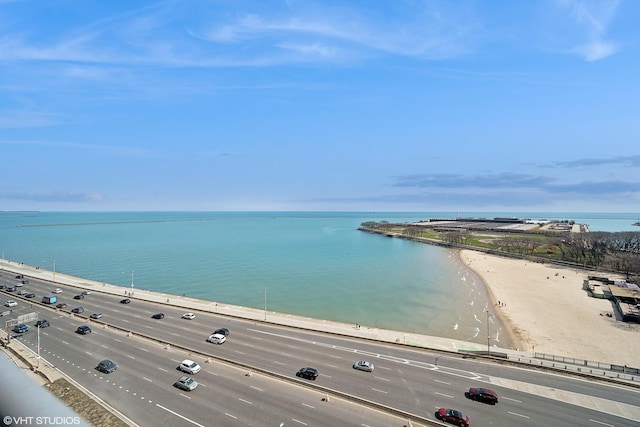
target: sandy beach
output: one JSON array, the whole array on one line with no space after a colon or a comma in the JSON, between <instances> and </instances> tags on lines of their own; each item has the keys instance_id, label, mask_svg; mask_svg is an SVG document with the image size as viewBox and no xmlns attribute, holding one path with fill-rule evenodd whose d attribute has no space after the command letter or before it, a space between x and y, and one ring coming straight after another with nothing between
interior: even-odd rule
<instances>
[{"instance_id":1,"label":"sandy beach","mask_svg":"<svg viewBox=\"0 0 640 427\"><path fill-rule=\"evenodd\" d=\"M638 365L637 344L640 333L640 325L616 321L614 317L607 317L605 313L613 313L613 306L609 300L592 298L582 289L583 280L590 274L614 279L619 277L610 273L592 272L553 265L500 257L474 251L464 250L459 253L462 261L481 277L487 287L493 301L495 313L510 331L514 346L521 351L543 353L635 367Z\"/></svg>"}]
</instances>

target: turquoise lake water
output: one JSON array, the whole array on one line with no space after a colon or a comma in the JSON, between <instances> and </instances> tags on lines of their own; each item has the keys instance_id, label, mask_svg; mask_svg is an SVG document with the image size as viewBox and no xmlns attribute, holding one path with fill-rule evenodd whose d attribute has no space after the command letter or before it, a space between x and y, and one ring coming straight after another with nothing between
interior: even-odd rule
<instances>
[{"instance_id":1,"label":"turquoise lake water","mask_svg":"<svg viewBox=\"0 0 640 427\"><path fill-rule=\"evenodd\" d=\"M54 270L72 275L122 286L138 288L263 309L266 300L268 310L383 328L485 343L487 294L483 285L459 260L454 251L399 239L393 239L358 231L357 226L366 221L408 222L437 217L454 217L456 213L271 212L168 212L34 213L2 212L0 216L0 248L3 258ZM526 218L569 219L588 224L592 231L640 231L631 225L640 214L621 214L461 213L457 215L478 217L513 216ZM499 326L491 325L500 345L507 345Z\"/></svg>"}]
</instances>

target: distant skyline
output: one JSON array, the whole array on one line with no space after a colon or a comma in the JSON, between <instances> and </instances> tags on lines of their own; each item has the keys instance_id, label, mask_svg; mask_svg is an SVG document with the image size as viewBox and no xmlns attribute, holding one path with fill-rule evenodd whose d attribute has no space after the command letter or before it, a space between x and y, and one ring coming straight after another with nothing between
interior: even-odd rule
<instances>
[{"instance_id":1,"label":"distant skyline","mask_svg":"<svg viewBox=\"0 0 640 427\"><path fill-rule=\"evenodd\" d=\"M268 210L281 211L640 212L640 2L628 0L536 0L524 2L399 0L367 1L248 0L132 1L127 2L0 0L0 210L79 211L215 211Z\"/></svg>"}]
</instances>

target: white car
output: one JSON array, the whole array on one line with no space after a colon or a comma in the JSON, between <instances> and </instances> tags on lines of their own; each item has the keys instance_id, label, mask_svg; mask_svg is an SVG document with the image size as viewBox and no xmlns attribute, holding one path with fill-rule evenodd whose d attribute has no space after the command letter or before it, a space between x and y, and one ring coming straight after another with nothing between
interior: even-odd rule
<instances>
[{"instance_id":1,"label":"white car","mask_svg":"<svg viewBox=\"0 0 640 427\"><path fill-rule=\"evenodd\" d=\"M207 339L207 341L216 344L222 344L226 341L226 337L224 335L220 334L211 334Z\"/></svg>"},{"instance_id":2,"label":"white car","mask_svg":"<svg viewBox=\"0 0 640 427\"><path fill-rule=\"evenodd\" d=\"M374 365L371 363L367 361L360 360L360 361L355 362L353 366L354 369L360 370L368 372L372 372L374 369Z\"/></svg>"},{"instance_id":3,"label":"white car","mask_svg":"<svg viewBox=\"0 0 640 427\"><path fill-rule=\"evenodd\" d=\"M89 295L93 292L89 290L83 290L81 294L84 295Z\"/></svg>"},{"instance_id":4,"label":"white car","mask_svg":"<svg viewBox=\"0 0 640 427\"><path fill-rule=\"evenodd\" d=\"M201 370L201 366L196 362L188 359L184 359L178 367L179 370L190 374L196 374Z\"/></svg>"},{"instance_id":5,"label":"white car","mask_svg":"<svg viewBox=\"0 0 640 427\"><path fill-rule=\"evenodd\" d=\"M190 312L182 315L182 318L185 319L191 320L195 318L195 314Z\"/></svg>"},{"instance_id":6,"label":"white car","mask_svg":"<svg viewBox=\"0 0 640 427\"><path fill-rule=\"evenodd\" d=\"M57 294L62 293L62 290L59 288L55 288L57 289L52 290L52 293Z\"/></svg>"},{"instance_id":7,"label":"white car","mask_svg":"<svg viewBox=\"0 0 640 427\"><path fill-rule=\"evenodd\" d=\"M16 301L12 300L8 300L4 305L7 307L14 307L18 305L18 303Z\"/></svg>"},{"instance_id":8,"label":"white car","mask_svg":"<svg viewBox=\"0 0 640 427\"><path fill-rule=\"evenodd\" d=\"M17 294L18 295L23 296L29 293L27 290L21 289L23 290L18 291Z\"/></svg>"}]
</instances>

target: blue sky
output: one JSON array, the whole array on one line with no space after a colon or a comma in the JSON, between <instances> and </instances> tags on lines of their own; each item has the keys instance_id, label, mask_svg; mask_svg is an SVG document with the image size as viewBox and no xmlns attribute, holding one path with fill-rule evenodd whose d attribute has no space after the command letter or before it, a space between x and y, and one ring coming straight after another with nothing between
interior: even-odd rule
<instances>
[{"instance_id":1,"label":"blue sky","mask_svg":"<svg viewBox=\"0 0 640 427\"><path fill-rule=\"evenodd\" d=\"M0 210L54 210L58 211L159 210L536 211L640 212L640 1L534 0L530 1L330 0L192 0L188 1L0 0Z\"/></svg>"}]
</instances>

